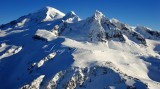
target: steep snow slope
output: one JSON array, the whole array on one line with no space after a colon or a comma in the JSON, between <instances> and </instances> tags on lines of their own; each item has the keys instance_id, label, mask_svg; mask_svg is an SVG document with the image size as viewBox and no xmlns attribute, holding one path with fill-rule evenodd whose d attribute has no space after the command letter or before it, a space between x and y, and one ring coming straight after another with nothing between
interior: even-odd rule
<instances>
[{"instance_id":1,"label":"steep snow slope","mask_svg":"<svg viewBox=\"0 0 160 89\"><path fill-rule=\"evenodd\" d=\"M76 88L77 89L121 89L159 89L160 87L160 32L152 30L148 28L140 26L136 27L132 27L119 21L115 19L110 20L103 15L103 12L97 11L90 17L84 20L82 20L72 11L65 15L61 12L51 7L46 7L36 12L25 16L24 16L14 21L14 23L9 23L5 25L0 25L0 89L18 89L16 88L29 89L72 89Z\"/></svg>"},{"instance_id":2,"label":"steep snow slope","mask_svg":"<svg viewBox=\"0 0 160 89\"><path fill-rule=\"evenodd\" d=\"M2 25L1 25L0 29L4 30L9 29L7 30L12 29L18 29L22 28L22 29L31 27L32 28L34 26L40 25L40 26L44 25L48 25L52 24L50 23L49 22L57 20L62 18L66 15L65 14L56 9L55 9L51 7L47 7L43 8L33 13L31 13L27 15L23 16L16 20L12 21L9 23Z\"/></svg>"}]
</instances>

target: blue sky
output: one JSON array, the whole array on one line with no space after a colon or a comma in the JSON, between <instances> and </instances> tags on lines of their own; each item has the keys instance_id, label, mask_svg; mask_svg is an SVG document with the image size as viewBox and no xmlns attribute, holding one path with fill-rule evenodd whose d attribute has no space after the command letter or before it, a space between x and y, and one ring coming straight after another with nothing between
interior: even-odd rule
<instances>
[{"instance_id":1,"label":"blue sky","mask_svg":"<svg viewBox=\"0 0 160 89\"><path fill-rule=\"evenodd\" d=\"M31 12L34 12L46 6L50 6L55 8L65 13L69 12L70 11L74 11L80 18L84 19L90 16L97 10L101 11L107 17L111 19L111 18L115 18L118 19L123 22L133 26L141 25L149 27L155 30L160 30L160 0L1 0L0 5L0 24L6 23L12 20L14 20L23 15L25 15Z\"/></svg>"}]
</instances>

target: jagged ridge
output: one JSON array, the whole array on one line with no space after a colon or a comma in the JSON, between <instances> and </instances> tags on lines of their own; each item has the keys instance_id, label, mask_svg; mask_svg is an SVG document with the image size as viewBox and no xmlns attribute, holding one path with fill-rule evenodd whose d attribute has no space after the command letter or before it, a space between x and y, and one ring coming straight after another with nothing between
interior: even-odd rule
<instances>
[{"instance_id":1,"label":"jagged ridge","mask_svg":"<svg viewBox=\"0 0 160 89\"><path fill-rule=\"evenodd\" d=\"M82 20L72 11L65 15L59 11L51 7L47 7L25 16L5 25L0 26L0 70L0 79L1 84L0 88L4 89L17 88L30 88L28 89L37 88L86 88L94 88L93 86L98 85L95 88L116 88L114 87L132 88L147 89L145 88L155 89L159 89L160 85L159 71L160 57L160 40L160 32L152 30L146 27L139 26L135 27L132 27L119 21L115 19L110 20L101 12L97 10L92 16L84 20ZM111 66L102 65L105 63L114 64Z\"/></svg>"}]
</instances>

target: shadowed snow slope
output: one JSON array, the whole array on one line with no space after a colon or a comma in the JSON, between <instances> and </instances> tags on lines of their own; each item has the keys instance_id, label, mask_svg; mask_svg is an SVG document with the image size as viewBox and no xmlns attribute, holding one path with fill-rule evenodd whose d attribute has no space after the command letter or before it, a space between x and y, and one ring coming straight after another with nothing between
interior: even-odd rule
<instances>
[{"instance_id":1,"label":"shadowed snow slope","mask_svg":"<svg viewBox=\"0 0 160 89\"><path fill-rule=\"evenodd\" d=\"M160 89L160 77L159 79L160 71L160 32L152 30L146 27L141 26L133 27L123 23L115 19L110 20L101 12L97 10L92 16L86 19L82 20L72 11L66 14L66 15L58 10L51 7L45 7L33 13L23 16L18 19L6 24L0 26L0 89L15 89L19 88L26 89L82 89L137 89Z\"/></svg>"}]
</instances>

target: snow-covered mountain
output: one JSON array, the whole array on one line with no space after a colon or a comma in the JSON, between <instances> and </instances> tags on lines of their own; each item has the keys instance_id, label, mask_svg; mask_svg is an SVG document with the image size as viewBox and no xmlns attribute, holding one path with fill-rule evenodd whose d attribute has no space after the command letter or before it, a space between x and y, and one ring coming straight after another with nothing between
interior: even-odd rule
<instances>
[{"instance_id":1,"label":"snow-covered mountain","mask_svg":"<svg viewBox=\"0 0 160 89\"><path fill-rule=\"evenodd\" d=\"M45 7L33 13L28 14L6 24L0 25L0 89L15 89L19 88L24 89L159 89L160 87L160 32L152 30L149 28L143 26L139 26L135 27L125 24L120 21L116 19L109 19L101 12L96 9L95 13L86 19L82 20L72 11L66 14L63 13L51 7Z\"/></svg>"}]
</instances>

